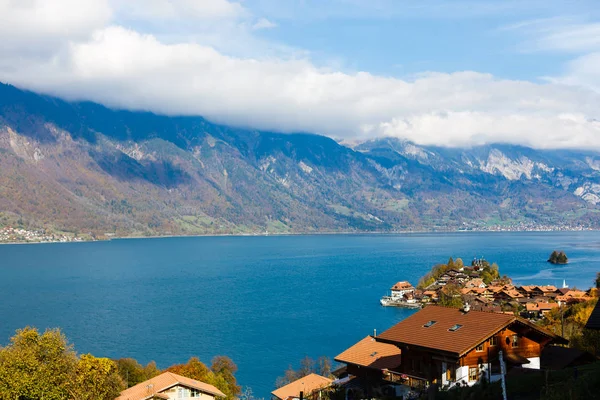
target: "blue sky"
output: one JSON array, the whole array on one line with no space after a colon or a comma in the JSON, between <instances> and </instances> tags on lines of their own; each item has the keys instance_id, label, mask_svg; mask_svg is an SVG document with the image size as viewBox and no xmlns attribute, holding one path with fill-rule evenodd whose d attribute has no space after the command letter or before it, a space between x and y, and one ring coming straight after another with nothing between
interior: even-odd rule
<instances>
[{"instance_id":1,"label":"blue sky","mask_svg":"<svg viewBox=\"0 0 600 400\"><path fill-rule=\"evenodd\" d=\"M200 115L219 123L285 132L312 132L347 140L362 140L391 135L423 144L467 146L496 142L519 144L539 148L600 148L600 9L596 0L524 0L416 0L30 0L24 1L0 0L0 81L71 100L92 100L114 108L149 111L170 115Z\"/></svg>"},{"instance_id":2,"label":"blue sky","mask_svg":"<svg viewBox=\"0 0 600 400\"><path fill-rule=\"evenodd\" d=\"M250 0L243 3L254 12L279 23L277 28L261 31L261 37L310 51L312 59L322 64L337 63L345 68L401 77L425 71L451 72L469 70L487 72L503 78L537 80L541 77L561 74L570 54L560 51L535 48L535 38L525 29L519 29L514 26L534 21L564 23L568 20L584 22L592 21L597 8L593 2L577 1L561 2L543 1L428 1L282 1L278 7L273 1Z\"/></svg>"}]
</instances>

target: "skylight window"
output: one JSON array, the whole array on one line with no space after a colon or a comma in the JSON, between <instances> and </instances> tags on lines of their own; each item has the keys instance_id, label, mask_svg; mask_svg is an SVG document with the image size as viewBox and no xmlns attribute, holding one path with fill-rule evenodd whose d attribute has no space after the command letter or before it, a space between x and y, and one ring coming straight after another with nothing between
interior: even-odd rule
<instances>
[{"instance_id":1,"label":"skylight window","mask_svg":"<svg viewBox=\"0 0 600 400\"><path fill-rule=\"evenodd\" d=\"M424 323L423 327L428 328L435 324L438 321L432 320L430 321L428 321L425 325Z\"/></svg>"},{"instance_id":2,"label":"skylight window","mask_svg":"<svg viewBox=\"0 0 600 400\"><path fill-rule=\"evenodd\" d=\"M460 329L463 326L460 324L456 324L454 325L450 328L449 329L450 332L454 332Z\"/></svg>"}]
</instances>

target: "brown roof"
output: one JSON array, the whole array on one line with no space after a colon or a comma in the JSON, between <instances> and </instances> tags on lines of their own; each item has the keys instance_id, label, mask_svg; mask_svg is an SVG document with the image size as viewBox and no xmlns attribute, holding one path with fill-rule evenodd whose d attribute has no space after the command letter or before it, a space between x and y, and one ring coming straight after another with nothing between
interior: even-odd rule
<instances>
[{"instance_id":1,"label":"brown roof","mask_svg":"<svg viewBox=\"0 0 600 400\"><path fill-rule=\"evenodd\" d=\"M585 326L585 328L590 329L600 330L600 301L598 301L587 322Z\"/></svg>"},{"instance_id":2,"label":"brown roof","mask_svg":"<svg viewBox=\"0 0 600 400\"><path fill-rule=\"evenodd\" d=\"M210 394L217 397L227 397L221 391L212 385L176 374L170 372L166 372L134 386L121 392L120 396L116 400L143 400L161 396L160 392L164 391L174 386L180 385L189 388L197 389L202 392Z\"/></svg>"},{"instance_id":3,"label":"brown roof","mask_svg":"<svg viewBox=\"0 0 600 400\"><path fill-rule=\"evenodd\" d=\"M389 344L378 342L371 336L368 336L363 339L337 356L335 357L335 361L348 364L352 364L375 369L392 369L400 365L401 362L400 349L396 346Z\"/></svg>"},{"instance_id":4,"label":"brown roof","mask_svg":"<svg viewBox=\"0 0 600 400\"><path fill-rule=\"evenodd\" d=\"M427 306L379 335L375 340L391 343L417 346L439 351L451 353L462 356L488 338L515 321L521 322L535 330L553 338L556 336L539 328L523 319L510 314L505 314L475 311L465 313L458 309L436 306ZM461 328L453 332L448 329L459 323ZM437 321L429 327L423 326L430 321Z\"/></svg>"},{"instance_id":5,"label":"brown roof","mask_svg":"<svg viewBox=\"0 0 600 400\"><path fill-rule=\"evenodd\" d=\"M559 304L557 303L535 302L537 303L527 303L526 306L527 311L544 311L559 307Z\"/></svg>"},{"instance_id":6,"label":"brown roof","mask_svg":"<svg viewBox=\"0 0 600 400\"><path fill-rule=\"evenodd\" d=\"M556 292L557 290L558 289L554 286L552 285L549 285L545 286L539 286L539 289L543 291L544 292Z\"/></svg>"},{"instance_id":7,"label":"brown roof","mask_svg":"<svg viewBox=\"0 0 600 400\"><path fill-rule=\"evenodd\" d=\"M412 285L409 282L405 281L400 281L402 282L398 282L393 286L392 286L391 290L401 290L414 289Z\"/></svg>"},{"instance_id":8,"label":"brown roof","mask_svg":"<svg viewBox=\"0 0 600 400\"><path fill-rule=\"evenodd\" d=\"M301 391L306 396L317 390L325 388L331 385L332 381L331 379L312 373L306 376L288 384L270 393L281 400L285 400L289 398L299 398Z\"/></svg>"}]
</instances>

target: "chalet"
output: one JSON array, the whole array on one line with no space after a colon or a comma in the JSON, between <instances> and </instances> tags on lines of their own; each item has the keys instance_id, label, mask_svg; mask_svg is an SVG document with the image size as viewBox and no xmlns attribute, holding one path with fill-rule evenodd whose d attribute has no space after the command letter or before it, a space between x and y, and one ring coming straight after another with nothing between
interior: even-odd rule
<instances>
[{"instance_id":1,"label":"chalet","mask_svg":"<svg viewBox=\"0 0 600 400\"><path fill-rule=\"evenodd\" d=\"M540 291L539 291L535 285L525 285L517 287L517 289L523 296L527 298L531 298L536 296L536 293L538 296Z\"/></svg>"},{"instance_id":2,"label":"chalet","mask_svg":"<svg viewBox=\"0 0 600 400\"><path fill-rule=\"evenodd\" d=\"M503 289L503 290L493 294L494 299L498 301L512 301L520 299L518 298L523 298L523 295L516 290L514 289Z\"/></svg>"},{"instance_id":3,"label":"chalet","mask_svg":"<svg viewBox=\"0 0 600 400\"><path fill-rule=\"evenodd\" d=\"M487 285L485 284L481 278L477 278L469 280L464 284L465 289L466 288L486 288Z\"/></svg>"},{"instance_id":4,"label":"chalet","mask_svg":"<svg viewBox=\"0 0 600 400\"><path fill-rule=\"evenodd\" d=\"M517 367L540 369L540 353L545 346L551 343L567 343L566 340L522 318L509 314L472 311L467 307L463 310L437 306L427 306L376 337L376 341L395 345L400 349L402 357L400 366L391 372L396 380L410 386L423 387L434 384L450 388L458 383L472 385L484 377L492 381L499 379L499 352L501 351L509 369Z\"/></svg>"},{"instance_id":5,"label":"chalet","mask_svg":"<svg viewBox=\"0 0 600 400\"><path fill-rule=\"evenodd\" d=\"M397 283L391 287L391 297L395 298L399 298L406 297L404 296L410 294L414 295L415 288L408 282L406 281L397 282Z\"/></svg>"},{"instance_id":6,"label":"chalet","mask_svg":"<svg viewBox=\"0 0 600 400\"><path fill-rule=\"evenodd\" d=\"M334 358L335 361L346 365L346 371L349 375L348 381L351 382L350 389L359 389L368 399L384 391L380 389L390 384L385 379L387 371L398 368L401 362L401 356L400 349L394 345L377 342L373 336L367 336Z\"/></svg>"},{"instance_id":7,"label":"chalet","mask_svg":"<svg viewBox=\"0 0 600 400\"><path fill-rule=\"evenodd\" d=\"M526 303L526 312L530 318L540 318L542 317L553 309L559 307L559 303L537 302L533 303Z\"/></svg>"},{"instance_id":8,"label":"chalet","mask_svg":"<svg viewBox=\"0 0 600 400\"><path fill-rule=\"evenodd\" d=\"M437 281L437 285L443 286L451 282L455 283L459 283L461 284L468 280L469 276L455 269L450 269L440 276Z\"/></svg>"},{"instance_id":9,"label":"chalet","mask_svg":"<svg viewBox=\"0 0 600 400\"><path fill-rule=\"evenodd\" d=\"M422 298L422 302L437 301L439 297L438 292L434 290L425 290L423 293Z\"/></svg>"},{"instance_id":10,"label":"chalet","mask_svg":"<svg viewBox=\"0 0 600 400\"><path fill-rule=\"evenodd\" d=\"M541 286L537 287L543 292L543 295L546 295L550 293L557 293L559 292L557 288L555 286L551 285L546 285L548 286Z\"/></svg>"},{"instance_id":11,"label":"chalet","mask_svg":"<svg viewBox=\"0 0 600 400\"><path fill-rule=\"evenodd\" d=\"M115 400L155 400L153 399L167 400L197 398L201 398L205 400L212 400L227 397L221 391L212 385L196 380L185 377L170 372L166 372L136 385L121 392L120 396Z\"/></svg>"},{"instance_id":12,"label":"chalet","mask_svg":"<svg viewBox=\"0 0 600 400\"><path fill-rule=\"evenodd\" d=\"M585 292L577 289L572 289L565 293L567 294L556 296L556 300L561 306L565 304L570 304L587 301L594 299Z\"/></svg>"},{"instance_id":13,"label":"chalet","mask_svg":"<svg viewBox=\"0 0 600 400\"><path fill-rule=\"evenodd\" d=\"M318 400L323 398L323 392L332 385L332 380L328 378L312 373L277 389L271 393L276 399L283 400L291 400L303 398L307 399Z\"/></svg>"}]
</instances>

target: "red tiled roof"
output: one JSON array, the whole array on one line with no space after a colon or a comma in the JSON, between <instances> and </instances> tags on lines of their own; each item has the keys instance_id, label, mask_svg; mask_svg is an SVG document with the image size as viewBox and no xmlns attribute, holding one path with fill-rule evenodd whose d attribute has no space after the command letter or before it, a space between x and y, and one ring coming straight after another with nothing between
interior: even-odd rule
<instances>
[{"instance_id":1,"label":"red tiled roof","mask_svg":"<svg viewBox=\"0 0 600 400\"><path fill-rule=\"evenodd\" d=\"M215 397L227 397L221 391L212 385L196 380L192 379L170 372L166 372L144 382L138 384L121 392L120 396L116 400L145 400L162 395L159 393L174 386L179 385L198 390L202 392L207 393Z\"/></svg>"},{"instance_id":2,"label":"red tiled roof","mask_svg":"<svg viewBox=\"0 0 600 400\"><path fill-rule=\"evenodd\" d=\"M312 373L306 376L288 384L270 393L281 400L285 400L291 398L298 398L302 391L305 397L309 395L313 392L327 387L331 385L332 381L331 379Z\"/></svg>"},{"instance_id":3,"label":"red tiled roof","mask_svg":"<svg viewBox=\"0 0 600 400\"><path fill-rule=\"evenodd\" d=\"M451 353L461 356L513 322L518 321L548 336L556 338L556 336L526 321L511 314L504 314L475 311L465 313L458 309L436 306L427 306L379 335L376 339L382 342L417 346L439 351ZM448 329L459 323L461 328L453 332ZM436 321L432 326L424 327L430 321Z\"/></svg>"},{"instance_id":4,"label":"red tiled roof","mask_svg":"<svg viewBox=\"0 0 600 400\"><path fill-rule=\"evenodd\" d=\"M401 361L401 354L400 349L396 346L389 344L378 342L371 336L368 336L363 339L337 356L335 357L335 361L348 364L352 364L375 369L391 369L400 365Z\"/></svg>"},{"instance_id":5,"label":"red tiled roof","mask_svg":"<svg viewBox=\"0 0 600 400\"><path fill-rule=\"evenodd\" d=\"M392 286L391 290L401 290L414 289L412 285L409 282L405 281L400 281L402 282L398 282L393 286Z\"/></svg>"}]
</instances>

